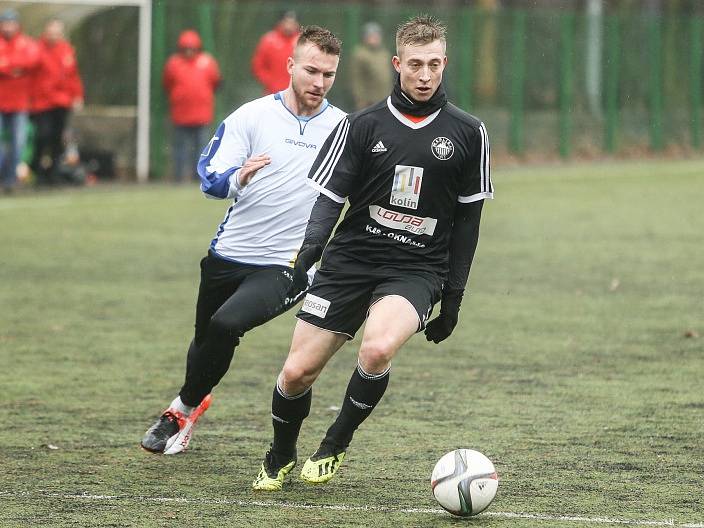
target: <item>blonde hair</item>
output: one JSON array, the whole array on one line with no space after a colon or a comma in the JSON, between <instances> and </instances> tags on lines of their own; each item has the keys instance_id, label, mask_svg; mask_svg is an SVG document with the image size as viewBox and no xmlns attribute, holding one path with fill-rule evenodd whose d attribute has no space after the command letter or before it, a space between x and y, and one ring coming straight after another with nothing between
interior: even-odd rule
<instances>
[{"instance_id":1,"label":"blonde hair","mask_svg":"<svg viewBox=\"0 0 704 528\"><path fill-rule=\"evenodd\" d=\"M437 40L441 40L444 50L446 46L446 29L445 25L435 18L429 15L423 14L414 17L410 19L398 26L396 34L396 41L397 55L403 46L414 45L423 45L428 44Z\"/></svg>"},{"instance_id":2,"label":"blonde hair","mask_svg":"<svg viewBox=\"0 0 704 528\"><path fill-rule=\"evenodd\" d=\"M313 25L302 28L302 29L296 45L296 49L307 43L312 43L326 54L339 56L341 52L342 42L334 34L325 28L318 26Z\"/></svg>"}]
</instances>

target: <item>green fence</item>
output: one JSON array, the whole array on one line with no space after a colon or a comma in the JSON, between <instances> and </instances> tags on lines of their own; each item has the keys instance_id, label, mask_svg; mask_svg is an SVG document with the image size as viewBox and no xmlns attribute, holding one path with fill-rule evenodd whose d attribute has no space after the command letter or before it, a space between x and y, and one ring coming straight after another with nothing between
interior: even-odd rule
<instances>
[{"instance_id":1,"label":"green fence","mask_svg":"<svg viewBox=\"0 0 704 528\"><path fill-rule=\"evenodd\" d=\"M702 149L703 19L695 16L607 13L595 20L580 11L533 9L501 9L491 13L467 6L422 9L448 23L448 63L446 85L450 100L486 121L495 155L515 154L539 157L568 157L658 151L665 149L695 150ZM152 164L158 176L167 161L168 135L165 98L160 84L161 70L182 29L194 28L200 31L206 48L219 60L225 81L217 96L217 115L220 120L240 104L262 94L250 71L250 58L259 37L273 26L280 11L294 8L303 24L325 25L343 39L343 55L336 83L328 98L342 109L352 108L345 57L359 40L360 26L371 19L380 23L385 32L385 45L393 51L395 28L400 21L419 12L418 8L395 5L337 4L310 2L267 2L216 0L154 0L152 112ZM104 94L89 94L93 101L102 97L129 101L136 100L134 74L125 70L123 52L136 46L136 22L103 16L105 25L123 24L135 36L119 40L120 53L104 53L100 70L120 72L114 84L104 78L90 90L103 85ZM96 19L88 27L95 33Z\"/></svg>"}]
</instances>

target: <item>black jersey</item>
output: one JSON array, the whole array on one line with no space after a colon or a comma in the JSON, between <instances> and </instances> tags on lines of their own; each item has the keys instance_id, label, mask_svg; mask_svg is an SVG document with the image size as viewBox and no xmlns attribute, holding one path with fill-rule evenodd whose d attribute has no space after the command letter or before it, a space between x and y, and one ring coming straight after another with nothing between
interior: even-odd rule
<instances>
[{"instance_id":1,"label":"black jersey","mask_svg":"<svg viewBox=\"0 0 704 528\"><path fill-rule=\"evenodd\" d=\"M493 188L490 177L489 142L485 126L476 118L449 103L419 123L413 122L392 106L390 98L369 108L353 114L342 120L327 139L309 173L308 183L330 198L341 203L349 199L349 208L326 249L321 266L327 269L344 269L347 265L369 270L370 274L394 272L429 272L445 275L448 265L448 250L456 202L471 202L493 197Z\"/></svg>"}]
</instances>

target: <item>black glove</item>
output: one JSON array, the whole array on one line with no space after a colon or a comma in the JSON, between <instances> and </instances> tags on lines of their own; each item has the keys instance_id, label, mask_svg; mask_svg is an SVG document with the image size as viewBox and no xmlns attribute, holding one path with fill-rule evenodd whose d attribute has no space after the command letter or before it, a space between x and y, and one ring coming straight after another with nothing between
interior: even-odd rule
<instances>
[{"instance_id":1,"label":"black glove","mask_svg":"<svg viewBox=\"0 0 704 528\"><path fill-rule=\"evenodd\" d=\"M320 258L322 254L322 249L320 245L316 244L302 246L298 253L297 257L294 264L292 281L286 294L287 299L294 299L308 288L308 271Z\"/></svg>"},{"instance_id":2,"label":"black glove","mask_svg":"<svg viewBox=\"0 0 704 528\"><path fill-rule=\"evenodd\" d=\"M458 315L464 291L462 290L444 290L442 296L440 313L439 316L427 323L425 330L425 334L428 341L432 341L437 344L449 337L457 324L458 320Z\"/></svg>"}]
</instances>

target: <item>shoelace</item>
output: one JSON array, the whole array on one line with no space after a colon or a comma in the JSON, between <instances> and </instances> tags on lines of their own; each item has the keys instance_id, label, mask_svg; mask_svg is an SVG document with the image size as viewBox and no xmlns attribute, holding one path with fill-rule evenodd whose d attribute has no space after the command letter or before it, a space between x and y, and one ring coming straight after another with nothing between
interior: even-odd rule
<instances>
[{"instance_id":1,"label":"shoelace","mask_svg":"<svg viewBox=\"0 0 704 528\"><path fill-rule=\"evenodd\" d=\"M163 413L162 417L169 421L167 422L174 423L174 422L180 427L178 428L182 427L182 422L185 422L185 416L181 415L181 413L170 411L172 410L168 410Z\"/></svg>"}]
</instances>

